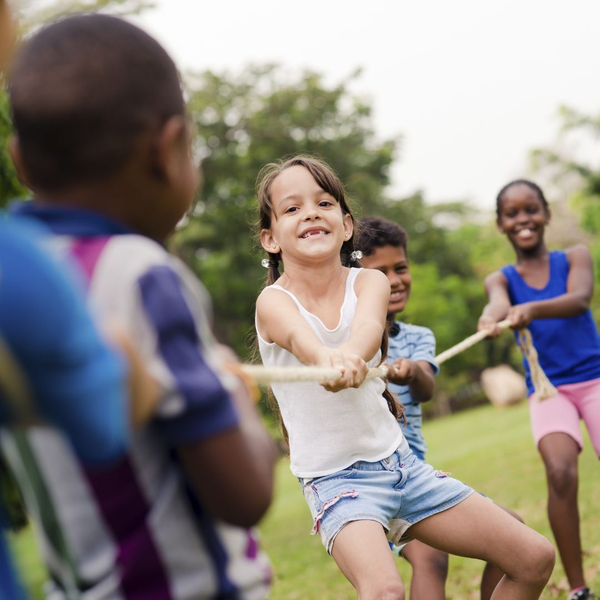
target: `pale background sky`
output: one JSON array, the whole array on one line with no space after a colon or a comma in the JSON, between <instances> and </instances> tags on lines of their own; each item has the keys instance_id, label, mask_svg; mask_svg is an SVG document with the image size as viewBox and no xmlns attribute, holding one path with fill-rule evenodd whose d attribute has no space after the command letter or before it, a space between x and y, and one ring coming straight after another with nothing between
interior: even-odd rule
<instances>
[{"instance_id":1,"label":"pale background sky","mask_svg":"<svg viewBox=\"0 0 600 600\"><path fill-rule=\"evenodd\" d=\"M600 113L600 2L593 0L495 0L421 0L305 0L295 3L282 0L157 0L157 6L135 20L164 44L182 70L227 69L237 73L249 63L277 62L291 69L311 68L325 74L327 83L337 83L359 66L364 71L352 89L372 100L376 132L381 139L401 133L404 139L394 171L392 191L401 196L422 188L428 200L468 199L483 210L491 210L497 190L510 179L528 174L528 152L532 147L554 143L559 131L558 106L565 103L588 113Z\"/></svg>"}]
</instances>

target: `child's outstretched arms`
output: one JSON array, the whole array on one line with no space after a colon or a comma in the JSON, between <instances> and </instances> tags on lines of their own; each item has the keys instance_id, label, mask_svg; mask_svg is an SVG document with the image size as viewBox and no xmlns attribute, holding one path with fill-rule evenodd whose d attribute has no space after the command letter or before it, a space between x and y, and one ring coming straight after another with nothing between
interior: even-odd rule
<instances>
[{"instance_id":1,"label":"child's outstretched arms","mask_svg":"<svg viewBox=\"0 0 600 600\"><path fill-rule=\"evenodd\" d=\"M325 347L306 321L301 315L297 307L291 298L281 291L266 289L260 295L257 301L257 323L261 336L268 342L273 342L292 353L303 365L334 368L341 371L343 375L341 379L322 384L327 390L334 392L350 387L358 387L366 377L367 369L365 361L354 355L347 355L340 349L333 349Z\"/></svg>"},{"instance_id":2,"label":"child's outstretched arms","mask_svg":"<svg viewBox=\"0 0 600 600\"><path fill-rule=\"evenodd\" d=\"M342 378L323 384L326 389L333 392L350 387L360 387L369 371L366 362L372 358L380 347L385 324L385 317L389 294L389 284L386 277L378 271L363 270L355 283L355 290L358 297L358 302L349 340L336 349L325 347L302 316L291 298L278 290L263 290L257 301L257 322L262 337L268 342L273 342L292 353L302 364L339 369L343 374Z\"/></svg>"},{"instance_id":3,"label":"child's outstretched arms","mask_svg":"<svg viewBox=\"0 0 600 600\"><path fill-rule=\"evenodd\" d=\"M567 318L579 315L587 310L593 293L593 271L591 255L588 249L582 245L578 245L566 252L569 265L569 273L566 293L550 299L530 302L511 306L508 291L508 284L504 275L500 272L493 273L485 280L485 287L489 302L484 309L478 323L478 329L492 329L489 337L496 337L501 331L494 324L506 317L510 320L514 329L526 328L534 319Z\"/></svg>"},{"instance_id":4,"label":"child's outstretched arms","mask_svg":"<svg viewBox=\"0 0 600 600\"><path fill-rule=\"evenodd\" d=\"M513 323L513 328L520 328L525 327L534 319L561 318L569 318L583 313L588 309L593 292L593 271L592 260L589 250L584 245L578 245L566 251L569 268L566 293L550 299L516 305L509 310L508 317Z\"/></svg>"}]
</instances>

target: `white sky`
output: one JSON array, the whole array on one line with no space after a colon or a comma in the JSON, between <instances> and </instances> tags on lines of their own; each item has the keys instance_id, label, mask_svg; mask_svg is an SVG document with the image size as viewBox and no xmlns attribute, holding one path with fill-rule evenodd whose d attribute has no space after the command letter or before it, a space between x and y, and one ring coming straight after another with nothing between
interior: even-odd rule
<instances>
[{"instance_id":1,"label":"white sky","mask_svg":"<svg viewBox=\"0 0 600 600\"><path fill-rule=\"evenodd\" d=\"M182 70L204 69L240 71L248 63L278 62L291 69L311 68L324 74L328 83L336 83L360 66L364 71L353 89L371 100L377 134L382 138L401 133L404 137L400 156L393 170L393 192L403 195L422 188L429 200L470 199L483 210L492 209L496 192L508 180L528 173L528 150L556 141L559 125L557 107L564 103L589 113L600 113L600 3L596 0L421 0L305 0L295 3L278 0L157 0L157 8L135 19L167 48Z\"/></svg>"}]
</instances>

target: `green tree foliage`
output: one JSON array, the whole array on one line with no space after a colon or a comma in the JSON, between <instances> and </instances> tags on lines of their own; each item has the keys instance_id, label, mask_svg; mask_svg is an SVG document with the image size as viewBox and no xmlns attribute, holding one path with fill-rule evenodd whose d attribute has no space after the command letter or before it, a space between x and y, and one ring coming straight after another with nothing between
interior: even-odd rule
<instances>
[{"instance_id":1,"label":"green tree foliage","mask_svg":"<svg viewBox=\"0 0 600 600\"><path fill-rule=\"evenodd\" d=\"M26 190L19 182L10 158L7 146L8 140L12 131L7 98L5 92L0 90L0 207L4 207L8 201L14 198L22 197L26 195Z\"/></svg>"},{"instance_id":2,"label":"green tree foliage","mask_svg":"<svg viewBox=\"0 0 600 600\"><path fill-rule=\"evenodd\" d=\"M303 153L324 157L343 180L359 211L375 212L383 200L384 190L389 181L389 171L398 143L398 137L378 142L373 131L370 106L348 89L356 74L336 85L328 86L317 73L307 72L290 77L279 67L251 67L238 76L205 72L187 77L189 112L197 130L196 152L202 163L203 185L197 204L186 225L177 237L177 247L205 283L214 301L218 332L243 355L247 355L245 337L252 326L255 299L267 273L259 264L265 253L259 250L250 228L257 215L254 188L258 171L266 164L282 157Z\"/></svg>"},{"instance_id":3,"label":"green tree foliage","mask_svg":"<svg viewBox=\"0 0 600 600\"><path fill-rule=\"evenodd\" d=\"M553 181L569 180L575 189L570 198L570 206L578 214L580 224L583 230L591 235L589 246L593 259L596 278L600 277L600 165L585 163L573 157L569 151L564 149L536 148L531 153L532 164L537 171L549 173ZM596 157L599 149L598 142L600 136L600 115L586 115L572 108L564 106L558 110L562 122L561 131L565 136L573 134L584 140L591 145ZM600 298L597 293L592 302L592 309L596 318L600 320Z\"/></svg>"},{"instance_id":4,"label":"green tree foliage","mask_svg":"<svg viewBox=\"0 0 600 600\"><path fill-rule=\"evenodd\" d=\"M137 14L143 10L152 7L154 3L144 0L63 0L49 3L31 3L26 11L21 11L17 15L21 36L25 36L43 24L69 14L97 11L108 11L113 14L124 15ZM2 74L0 74L0 208L5 206L10 199L25 197L28 193L26 189L18 180L8 152L7 144L12 131L8 102Z\"/></svg>"},{"instance_id":5,"label":"green tree foliage","mask_svg":"<svg viewBox=\"0 0 600 600\"><path fill-rule=\"evenodd\" d=\"M137 14L154 6L154 2L146 0L56 0L50 3L46 2L29 3L26 11L19 12L18 17L21 30L25 34L45 23L51 22L61 17L72 14L103 11L122 16Z\"/></svg>"}]
</instances>

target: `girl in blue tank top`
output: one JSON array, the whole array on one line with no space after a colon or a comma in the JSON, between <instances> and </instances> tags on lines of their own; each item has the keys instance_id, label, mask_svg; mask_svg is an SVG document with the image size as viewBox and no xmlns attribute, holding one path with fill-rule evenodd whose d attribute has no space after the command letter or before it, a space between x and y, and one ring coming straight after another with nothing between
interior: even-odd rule
<instances>
[{"instance_id":1,"label":"girl in blue tank top","mask_svg":"<svg viewBox=\"0 0 600 600\"><path fill-rule=\"evenodd\" d=\"M485 287L489 302L484 309L478 324L479 329L489 329L491 338L501 333L496 323L505 318L510 320L514 330L526 327L530 330L540 365L558 391L556 396L541 402L535 402L528 363L524 362L530 401L530 414L534 439L545 465L548 484L548 516L571 589L569 600L583 600L595 597L584 581L577 500L578 483L577 462L583 443L580 421L584 420L596 452L600 457L600 338L589 308L593 290L592 259L587 248L580 244L565 251L549 251L544 241L544 233L551 216L548 203L539 187L528 180L517 180L506 185L497 196L497 223L499 230L507 236L516 253L516 264L506 266L486 278Z\"/></svg>"}]
</instances>

